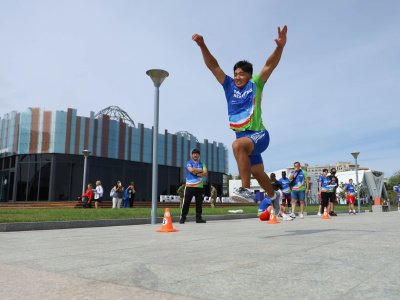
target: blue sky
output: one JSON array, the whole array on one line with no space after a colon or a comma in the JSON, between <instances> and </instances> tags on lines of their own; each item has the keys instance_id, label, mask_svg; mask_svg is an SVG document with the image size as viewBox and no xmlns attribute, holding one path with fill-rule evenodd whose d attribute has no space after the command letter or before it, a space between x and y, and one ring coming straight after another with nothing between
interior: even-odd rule
<instances>
[{"instance_id":1,"label":"blue sky","mask_svg":"<svg viewBox=\"0 0 400 300\"><path fill-rule=\"evenodd\" d=\"M160 88L160 132L189 131L199 139L223 142L229 150L230 173L237 174L237 168L231 150L234 135L228 128L226 104L222 88L205 66L197 45L190 40L193 33L204 34L206 43L226 73L232 75L232 67L238 60L246 59L252 62L256 74L274 49L278 26L288 25L288 41L281 61L264 88L263 101L263 119L271 137L270 146L262 156L267 171L285 168L297 160L311 164L322 164L353 160L351 151L360 151L359 164L381 171L388 177L400 169L400 58L400 1L339 0L335 1L268 1L264 0L198 1L180 0L128 1L77 0L40 1L0 0L0 115L16 110L23 111L30 107L40 107L51 110L65 110L69 107L78 108L78 115L88 115L90 111L96 112L110 105L117 105L129 113L133 120L151 128L153 122L153 86L145 71L154 68L162 68L171 73Z\"/></svg>"}]
</instances>

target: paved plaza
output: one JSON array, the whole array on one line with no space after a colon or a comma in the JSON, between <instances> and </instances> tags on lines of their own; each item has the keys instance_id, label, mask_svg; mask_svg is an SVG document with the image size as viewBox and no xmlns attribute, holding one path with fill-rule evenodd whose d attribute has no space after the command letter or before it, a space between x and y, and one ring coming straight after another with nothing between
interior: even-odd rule
<instances>
[{"instance_id":1,"label":"paved plaza","mask_svg":"<svg viewBox=\"0 0 400 300\"><path fill-rule=\"evenodd\" d=\"M254 218L248 219L210 221L206 224L187 223L183 225L173 223L180 232L170 233L159 233L155 231L162 225L140 225L36 231L0 232L0 299L230 299L398 299L400 292L399 278L400 262L399 240L400 236L400 212L383 213L365 213L356 216L342 215L329 220L322 220L315 215L289 222L273 225L263 223Z\"/></svg>"}]
</instances>

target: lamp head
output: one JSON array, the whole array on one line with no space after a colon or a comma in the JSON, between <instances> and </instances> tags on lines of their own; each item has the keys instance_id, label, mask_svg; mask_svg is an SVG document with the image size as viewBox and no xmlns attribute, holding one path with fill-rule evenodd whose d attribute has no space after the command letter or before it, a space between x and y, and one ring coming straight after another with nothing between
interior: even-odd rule
<instances>
[{"instance_id":1,"label":"lamp head","mask_svg":"<svg viewBox=\"0 0 400 300\"><path fill-rule=\"evenodd\" d=\"M357 158L360 153L361 152L352 152L351 154L356 160Z\"/></svg>"},{"instance_id":2,"label":"lamp head","mask_svg":"<svg viewBox=\"0 0 400 300\"><path fill-rule=\"evenodd\" d=\"M159 87L161 85L165 78L169 76L169 74L167 71L160 69L153 69L146 71L146 74L151 77L155 87Z\"/></svg>"},{"instance_id":3,"label":"lamp head","mask_svg":"<svg viewBox=\"0 0 400 300\"><path fill-rule=\"evenodd\" d=\"M88 157L91 153L92 152L86 149L82 151L82 154L86 157Z\"/></svg>"}]
</instances>

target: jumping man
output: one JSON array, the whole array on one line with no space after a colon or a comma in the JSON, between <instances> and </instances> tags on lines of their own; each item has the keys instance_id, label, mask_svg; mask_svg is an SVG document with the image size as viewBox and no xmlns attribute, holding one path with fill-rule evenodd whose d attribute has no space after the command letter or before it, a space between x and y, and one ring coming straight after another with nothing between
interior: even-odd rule
<instances>
[{"instance_id":1,"label":"jumping man","mask_svg":"<svg viewBox=\"0 0 400 300\"><path fill-rule=\"evenodd\" d=\"M274 51L267 60L265 64L258 75L253 76L253 69L252 64L247 61L240 61L235 64L233 68L234 72L234 79L227 75L220 67L217 61L206 46L203 36L195 33L192 38L200 48L205 64L224 88L228 106L228 112L230 127L236 134L236 140L233 142L232 147L237 164L242 183L240 188L236 189L232 198L243 201L254 202L254 194L250 189L250 178L252 174L273 201L276 197L275 192L268 176L264 171L264 166L261 153L265 151L269 144L269 134L263 125L261 109L261 98L264 85L278 64L284 49L286 42L287 26L284 26L282 30L278 26L278 38L275 39L276 47Z\"/></svg>"}]
</instances>

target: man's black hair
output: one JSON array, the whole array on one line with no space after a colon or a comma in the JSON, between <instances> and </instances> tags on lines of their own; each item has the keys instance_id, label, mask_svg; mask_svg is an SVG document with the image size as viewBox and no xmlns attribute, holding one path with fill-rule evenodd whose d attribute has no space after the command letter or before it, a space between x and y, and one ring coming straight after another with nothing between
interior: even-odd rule
<instances>
[{"instance_id":1,"label":"man's black hair","mask_svg":"<svg viewBox=\"0 0 400 300\"><path fill-rule=\"evenodd\" d=\"M195 148L196 149L193 149L191 153L193 154L194 153L198 153L200 156L200 152L199 149Z\"/></svg>"},{"instance_id":2,"label":"man's black hair","mask_svg":"<svg viewBox=\"0 0 400 300\"><path fill-rule=\"evenodd\" d=\"M243 70L243 71L248 73L252 75L253 73L253 67L251 63L245 60L243 60L238 62L234 65L234 69L233 67L234 72L239 68Z\"/></svg>"}]
</instances>

